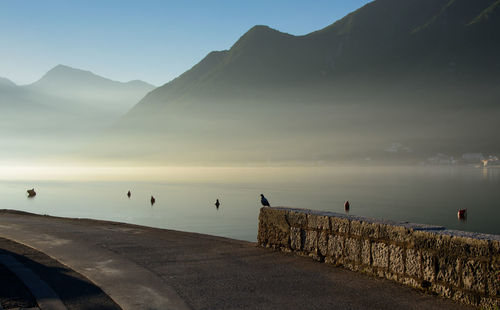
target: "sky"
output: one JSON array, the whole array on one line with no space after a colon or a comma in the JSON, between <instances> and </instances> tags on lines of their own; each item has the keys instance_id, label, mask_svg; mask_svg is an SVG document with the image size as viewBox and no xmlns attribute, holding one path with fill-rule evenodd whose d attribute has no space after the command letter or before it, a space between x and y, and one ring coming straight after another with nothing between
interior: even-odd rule
<instances>
[{"instance_id":1,"label":"sky","mask_svg":"<svg viewBox=\"0 0 500 310\"><path fill-rule=\"evenodd\" d=\"M320 0L316 1L274 0L254 0L250 1L226 0L174 0L145 1L113 0L90 0L86 1L48 0L41 1L27 0L0 0L0 77L6 77L20 85L34 82L53 67L60 64L91 71L97 74L114 80L125 81L140 79L158 86L163 85L192 67L211 51L228 49L253 25L267 25L280 31L296 35L303 35L327 26L370 1L366 0Z\"/></svg>"}]
</instances>

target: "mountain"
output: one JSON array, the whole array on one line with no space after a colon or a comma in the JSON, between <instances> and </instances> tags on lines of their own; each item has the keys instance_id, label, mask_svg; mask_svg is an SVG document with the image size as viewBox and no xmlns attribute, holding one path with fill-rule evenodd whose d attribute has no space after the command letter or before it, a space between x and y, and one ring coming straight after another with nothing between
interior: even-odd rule
<instances>
[{"instance_id":1,"label":"mountain","mask_svg":"<svg viewBox=\"0 0 500 310\"><path fill-rule=\"evenodd\" d=\"M16 84L10 80L9 79L0 77L0 87L12 87L16 86Z\"/></svg>"},{"instance_id":2,"label":"mountain","mask_svg":"<svg viewBox=\"0 0 500 310\"><path fill-rule=\"evenodd\" d=\"M14 154L25 155L55 154L64 150L69 150L85 142L104 128L111 125L118 118L127 112L136 102L155 87L142 81L132 81L125 83L117 82L101 77L90 72L72 68L67 66L59 65L48 72L39 80L32 84L19 86L6 79L0 79L0 137L4 144L0 153L10 157Z\"/></svg>"},{"instance_id":3,"label":"mountain","mask_svg":"<svg viewBox=\"0 0 500 310\"><path fill-rule=\"evenodd\" d=\"M394 82L401 78L410 79L409 83L428 82L429 78L456 82L485 81L498 78L500 63L495 59L500 51L500 41L496 30L500 27L500 11L499 0L469 0L379 0L370 3L324 29L302 36L294 36L263 26L255 26L246 33L227 51L211 53L190 70L148 95L137 107L154 103L166 104L171 100L181 96L216 96L253 95L269 88L273 92L280 87L286 88L288 92L292 86L308 90L313 86L335 87L335 83L347 84L356 89L362 82Z\"/></svg>"},{"instance_id":4,"label":"mountain","mask_svg":"<svg viewBox=\"0 0 500 310\"><path fill-rule=\"evenodd\" d=\"M500 153L500 124L497 120L500 115L500 36L500 0L376 0L322 29L303 36L295 36L263 26L255 26L242 36L229 50L213 52L179 77L147 94L114 128L107 139L101 141L104 155L126 154L170 162L211 163L344 162L348 161L423 162L437 154L456 158L467 152Z\"/></svg>"},{"instance_id":5,"label":"mountain","mask_svg":"<svg viewBox=\"0 0 500 310\"><path fill-rule=\"evenodd\" d=\"M96 75L91 72L73 68L62 65L58 65L46 73L42 78L26 87L31 90L47 94L62 100L58 100L59 108L70 109L86 109L90 107L104 113L123 114L142 98L144 95L155 88L153 85L137 80L124 83L115 81Z\"/></svg>"}]
</instances>

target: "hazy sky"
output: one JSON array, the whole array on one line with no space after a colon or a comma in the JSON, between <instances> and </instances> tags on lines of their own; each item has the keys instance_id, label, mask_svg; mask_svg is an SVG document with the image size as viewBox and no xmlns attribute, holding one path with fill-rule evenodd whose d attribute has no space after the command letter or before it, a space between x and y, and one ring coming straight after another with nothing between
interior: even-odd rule
<instances>
[{"instance_id":1,"label":"hazy sky","mask_svg":"<svg viewBox=\"0 0 500 310\"><path fill-rule=\"evenodd\" d=\"M222 50L230 48L233 43L250 28L257 24L263 24L284 32L300 35L323 28L370 1L366 0L321 0L317 1L273 0L251 0L246 1L230 0L195 0L156 1L96 0L78 1L56 0L33 1L27 0L0 0L0 77L6 77L19 84L32 83L57 64L63 64L90 71L109 78L122 81L139 79L158 85L162 85L190 68L212 50Z\"/></svg>"}]
</instances>

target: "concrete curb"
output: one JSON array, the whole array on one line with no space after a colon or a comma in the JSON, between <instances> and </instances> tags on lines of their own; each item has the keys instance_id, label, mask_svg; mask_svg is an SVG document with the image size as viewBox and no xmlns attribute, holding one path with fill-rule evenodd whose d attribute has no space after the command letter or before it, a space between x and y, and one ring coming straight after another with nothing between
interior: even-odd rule
<instances>
[{"instance_id":1,"label":"concrete curb","mask_svg":"<svg viewBox=\"0 0 500 310\"><path fill-rule=\"evenodd\" d=\"M28 268L11 256L10 255L0 254L0 262L4 265L18 277L30 291L36 299L38 305L41 310L68 310L59 297L47 284Z\"/></svg>"}]
</instances>

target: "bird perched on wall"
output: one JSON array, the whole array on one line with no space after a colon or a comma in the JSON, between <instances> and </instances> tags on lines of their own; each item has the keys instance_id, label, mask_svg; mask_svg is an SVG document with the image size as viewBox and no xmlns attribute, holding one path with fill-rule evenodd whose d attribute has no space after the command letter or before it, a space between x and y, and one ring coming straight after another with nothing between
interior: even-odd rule
<instances>
[{"instance_id":1,"label":"bird perched on wall","mask_svg":"<svg viewBox=\"0 0 500 310\"><path fill-rule=\"evenodd\" d=\"M127 194L127 197L130 198L131 196L131 191L129 190Z\"/></svg>"},{"instance_id":2,"label":"bird perched on wall","mask_svg":"<svg viewBox=\"0 0 500 310\"><path fill-rule=\"evenodd\" d=\"M151 200L151 205L154 205L155 201L156 201L154 197L152 196L151 195L151 199L150 202Z\"/></svg>"},{"instance_id":3,"label":"bird perched on wall","mask_svg":"<svg viewBox=\"0 0 500 310\"><path fill-rule=\"evenodd\" d=\"M265 198L263 194L259 195L261 196L261 204L264 206L270 207L270 205L269 201Z\"/></svg>"}]
</instances>

